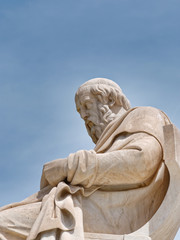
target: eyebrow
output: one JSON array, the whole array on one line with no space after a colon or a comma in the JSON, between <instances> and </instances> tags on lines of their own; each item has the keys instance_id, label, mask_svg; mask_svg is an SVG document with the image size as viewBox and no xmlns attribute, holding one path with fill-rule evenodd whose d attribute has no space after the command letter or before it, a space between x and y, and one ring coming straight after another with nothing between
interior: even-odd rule
<instances>
[{"instance_id":1,"label":"eyebrow","mask_svg":"<svg viewBox=\"0 0 180 240\"><path fill-rule=\"evenodd\" d=\"M82 98L80 102L81 106L82 105L87 102L91 102L92 100L89 96L86 96L82 97Z\"/></svg>"}]
</instances>

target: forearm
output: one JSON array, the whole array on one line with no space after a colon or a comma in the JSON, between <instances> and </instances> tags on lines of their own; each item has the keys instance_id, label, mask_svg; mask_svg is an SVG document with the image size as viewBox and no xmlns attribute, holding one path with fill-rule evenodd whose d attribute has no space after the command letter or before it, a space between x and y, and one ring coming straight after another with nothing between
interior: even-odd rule
<instances>
[{"instance_id":1,"label":"forearm","mask_svg":"<svg viewBox=\"0 0 180 240\"><path fill-rule=\"evenodd\" d=\"M158 167L160 158L156 158L156 164L151 164L153 160L151 157L154 157L151 155L148 159L148 154L142 150L143 151L140 151L132 149L131 150L127 149L129 150L123 150L105 154L105 156L104 157L101 153L97 155L98 165L98 170L93 184L96 185L113 185L111 186L117 185L138 184L144 182L151 177L157 168Z\"/></svg>"},{"instance_id":2,"label":"forearm","mask_svg":"<svg viewBox=\"0 0 180 240\"><path fill-rule=\"evenodd\" d=\"M84 151L82 155L73 155L71 161L69 158L67 162L70 162L67 172L67 178L70 183L74 185L78 185L79 184L85 187L89 187L93 185L99 185L97 186L107 185L111 186L116 185L137 184L145 181L152 176L158 167L160 162L162 158L162 150L160 145L156 139L151 136L149 136L129 144L125 147L123 149L105 153L96 154L92 152Z\"/></svg>"}]
</instances>

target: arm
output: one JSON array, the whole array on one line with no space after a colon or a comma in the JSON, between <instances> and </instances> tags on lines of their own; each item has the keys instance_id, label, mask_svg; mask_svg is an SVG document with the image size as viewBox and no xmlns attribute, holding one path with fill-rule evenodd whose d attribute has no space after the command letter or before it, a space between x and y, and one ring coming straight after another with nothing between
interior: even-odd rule
<instances>
[{"instance_id":1,"label":"arm","mask_svg":"<svg viewBox=\"0 0 180 240\"><path fill-rule=\"evenodd\" d=\"M71 184L75 185L79 184L85 187L89 187L93 185L101 186L126 185L140 184L147 180L154 174L158 167L161 161L162 157L162 149L158 141L154 137L149 135L145 133L135 133L137 134L130 135L127 140L117 139L113 145L115 145L114 149L117 149L109 152L97 154L90 153L86 153L86 156L83 160L79 154L74 156L73 160L68 159L71 163L68 168L67 175L67 179ZM121 149L117 150L119 146L123 145L123 141L126 141L126 145ZM78 158L78 161L75 159Z\"/></svg>"},{"instance_id":2,"label":"arm","mask_svg":"<svg viewBox=\"0 0 180 240\"><path fill-rule=\"evenodd\" d=\"M135 139L127 144L123 149L105 153L103 154L97 154L97 157L99 165L96 178L94 182L95 185L127 185L140 184L148 180L156 171L162 159L162 149L159 143L154 137L144 133L140 134L134 134ZM118 146L118 139L117 144Z\"/></svg>"},{"instance_id":3,"label":"arm","mask_svg":"<svg viewBox=\"0 0 180 240\"><path fill-rule=\"evenodd\" d=\"M161 161L162 157L162 149L158 141L154 137L149 135L145 133L138 133L130 135L128 138L124 139L120 138L115 141L110 151L105 153L96 153L92 149L91 151L83 150L69 155L67 159L62 159L56 160L45 165L44 170L47 181L53 186L57 185L61 181L67 177L67 181L73 185L81 185L87 188L93 185L100 186L126 185L139 184L147 180L154 174L158 167Z\"/></svg>"}]
</instances>

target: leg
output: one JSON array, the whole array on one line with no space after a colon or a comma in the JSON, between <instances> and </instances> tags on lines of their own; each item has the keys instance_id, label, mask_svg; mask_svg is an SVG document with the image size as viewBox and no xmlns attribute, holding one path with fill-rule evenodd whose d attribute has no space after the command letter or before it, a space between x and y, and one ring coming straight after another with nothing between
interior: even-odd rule
<instances>
[{"instance_id":1,"label":"leg","mask_svg":"<svg viewBox=\"0 0 180 240\"><path fill-rule=\"evenodd\" d=\"M21 206L20 206L5 210L1 212L0 213L0 240L25 240L27 237L33 224L37 217L39 213L41 204L40 202L36 203L28 204Z\"/></svg>"}]
</instances>

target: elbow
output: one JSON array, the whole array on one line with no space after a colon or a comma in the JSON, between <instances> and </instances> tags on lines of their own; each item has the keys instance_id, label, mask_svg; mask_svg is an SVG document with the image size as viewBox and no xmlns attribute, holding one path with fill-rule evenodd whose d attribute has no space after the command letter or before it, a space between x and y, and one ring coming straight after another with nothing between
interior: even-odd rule
<instances>
[{"instance_id":1,"label":"elbow","mask_svg":"<svg viewBox=\"0 0 180 240\"><path fill-rule=\"evenodd\" d=\"M137 171L138 173L138 177L141 181L145 181L154 175L154 174L158 169L159 165L162 160L162 151L147 151L141 150L139 151L138 152L138 158L139 160L136 166Z\"/></svg>"}]
</instances>

